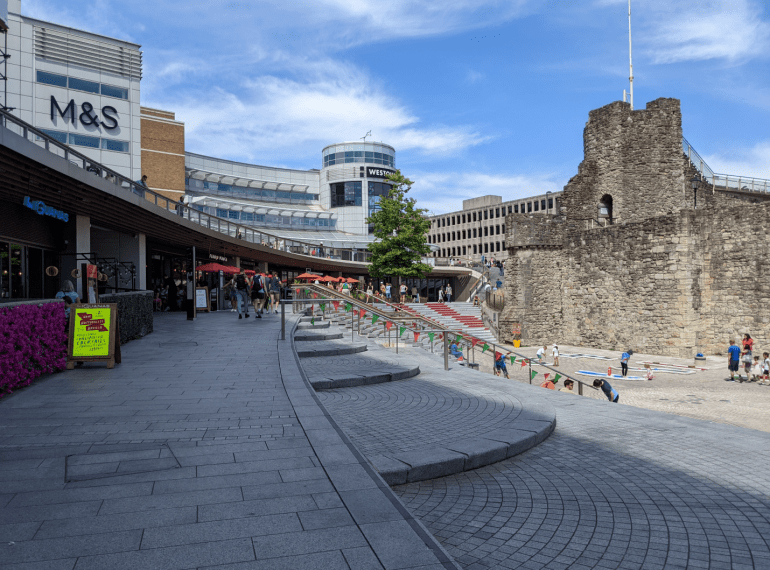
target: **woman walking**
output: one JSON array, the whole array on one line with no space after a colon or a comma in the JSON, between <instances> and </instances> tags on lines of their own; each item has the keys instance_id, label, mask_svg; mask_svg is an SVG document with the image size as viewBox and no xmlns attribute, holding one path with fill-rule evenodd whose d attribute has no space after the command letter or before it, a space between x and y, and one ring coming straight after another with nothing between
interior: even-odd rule
<instances>
[{"instance_id":1,"label":"woman walking","mask_svg":"<svg viewBox=\"0 0 770 570\"><path fill-rule=\"evenodd\" d=\"M269 276L269 290L272 308L273 308L274 314L278 314L278 308L280 301L281 287L279 279L277 274Z\"/></svg>"}]
</instances>

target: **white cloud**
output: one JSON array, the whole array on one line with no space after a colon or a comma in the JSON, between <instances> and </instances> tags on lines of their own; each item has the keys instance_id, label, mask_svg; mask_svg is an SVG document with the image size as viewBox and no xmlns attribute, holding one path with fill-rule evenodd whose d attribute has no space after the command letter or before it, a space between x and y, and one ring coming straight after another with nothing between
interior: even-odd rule
<instances>
[{"instance_id":1,"label":"white cloud","mask_svg":"<svg viewBox=\"0 0 770 570\"><path fill-rule=\"evenodd\" d=\"M758 142L754 147L742 149L728 153L717 153L703 157L705 162L717 173L766 179L770 179L770 140Z\"/></svg>"},{"instance_id":2,"label":"white cloud","mask_svg":"<svg viewBox=\"0 0 770 570\"><path fill-rule=\"evenodd\" d=\"M390 0L386 2L371 0L320 0L315 4L318 9L317 17L329 21L346 22L346 38L350 45L398 37L422 37L449 33L497 24L527 14L533 5L541 4L541 0ZM296 4L304 12L308 6Z\"/></svg>"},{"instance_id":3,"label":"white cloud","mask_svg":"<svg viewBox=\"0 0 770 570\"><path fill-rule=\"evenodd\" d=\"M568 179L561 179L554 173L509 175L505 174L491 175L486 173L469 171L444 173L418 172L409 175L415 182L410 196L415 198L419 207L427 209L433 214L438 214L461 210L463 200L488 195L499 195L506 201L542 194L548 191L561 191Z\"/></svg>"},{"instance_id":4,"label":"white cloud","mask_svg":"<svg viewBox=\"0 0 770 570\"><path fill-rule=\"evenodd\" d=\"M760 4L752 0L733 0L729 2L710 0L700 2L695 5L691 2L676 4L674 10L661 10L656 19L657 32L652 38L649 49L655 63L671 63L683 61L722 59L735 61L766 54L770 43L770 24L762 19L763 8Z\"/></svg>"},{"instance_id":5,"label":"white cloud","mask_svg":"<svg viewBox=\"0 0 770 570\"><path fill-rule=\"evenodd\" d=\"M180 97L178 93L168 93L172 100L152 100L149 105L176 111L176 117L186 123L186 146L190 151L217 156L261 161L308 157L312 168L320 162L320 150L324 145L336 142L357 140L371 129L374 139L389 143L399 150L434 156L453 153L489 140L469 126L426 125L395 97L379 86L365 72L354 66L340 61L327 59L314 60L279 57L283 70L282 76L268 74L252 77L239 86L237 93L222 87L186 92L187 97Z\"/></svg>"},{"instance_id":6,"label":"white cloud","mask_svg":"<svg viewBox=\"0 0 770 570\"><path fill-rule=\"evenodd\" d=\"M473 70L468 70L466 77L466 82L470 84L474 84L486 78L486 74Z\"/></svg>"}]
</instances>

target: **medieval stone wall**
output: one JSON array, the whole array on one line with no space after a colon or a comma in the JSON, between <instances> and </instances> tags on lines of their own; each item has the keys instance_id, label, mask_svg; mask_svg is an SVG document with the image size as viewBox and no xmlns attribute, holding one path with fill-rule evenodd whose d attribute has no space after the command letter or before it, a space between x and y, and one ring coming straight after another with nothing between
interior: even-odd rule
<instances>
[{"instance_id":1,"label":"medieval stone wall","mask_svg":"<svg viewBox=\"0 0 770 570\"><path fill-rule=\"evenodd\" d=\"M508 256L505 280L506 303L499 328L503 340L512 341L517 330L524 346L552 343L642 352L690 358L697 352L712 354L725 353L728 340L749 331L761 350L770 349L770 235L762 223L770 217L770 204L765 197L728 194L705 186L699 190L696 210L689 181L695 172L681 150L681 117L677 100L664 99L648 104L646 111L631 113L627 105L619 102L593 112L586 128L586 159L563 192L561 216L539 218L537 222L511 215L506 219ZM611 194L616 212L613 226L590 228L598 202L604 194Z\"/></svg>"}]
</instances>

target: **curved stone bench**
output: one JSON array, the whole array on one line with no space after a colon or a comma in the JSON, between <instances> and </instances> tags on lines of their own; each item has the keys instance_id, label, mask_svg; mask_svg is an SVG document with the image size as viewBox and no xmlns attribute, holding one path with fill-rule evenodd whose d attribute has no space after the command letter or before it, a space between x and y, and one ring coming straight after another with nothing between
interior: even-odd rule
<instances>
[{"instance_id":1,"label":"curved stone bench","mask_svg":"<svg viewBox=\"0 0 770 570\"><path fill-rule=\"evenodd\" d=\"M294 339L296 341L304 342L317 341L334 340L343 338L343 333L339 332L318 333L310 332L302 332L295 334Z\"/></svg>"},{"instance_id":2,"label":"curved stone bench","mask_svg":"<svg viewBox=\"0 0 770 570\"><path fill-rule=\"evenodd\" d=\"M554 407L534 396L523 402L514 394L516 386L509 381L453 364L449 371L443 371L443 357L409 347L402 355L370 342L365 352L344 355L304 357L300 361L319 398L341 427L388 484L395 485L449 475L477 468L506 459L532 448L547 438L556 427ZM407 372L394 375L387 367L407 368ZM352 345L346 337L333 343ZM297 345L298 355L307 343ZM321 347L331 341L314 343Z\"/></svg>"},{"instance_id":3,"label":"curved stone bench","mask_svg":"<svg viewBox=\"0 0 770 570\"><path fill-rule=\"evenodd\" d=\"M367 351L367 345L359 343L351 344L350 341L338 340L327 340L325 341L307 341L302 343L300 347L296 349L297 354L300 358L318 356L336 356L354 354Z\"/></svg>"}]
</instances>

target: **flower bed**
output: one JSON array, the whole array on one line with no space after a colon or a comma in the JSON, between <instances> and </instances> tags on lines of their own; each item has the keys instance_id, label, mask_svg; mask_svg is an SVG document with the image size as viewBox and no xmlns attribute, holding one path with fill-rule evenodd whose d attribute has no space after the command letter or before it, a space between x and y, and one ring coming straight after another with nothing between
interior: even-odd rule
<instances>
[{"instance_id":1,"label":"flower bed","mask_svg":"<svg viewBox=\"0 0 770 570\"><path fill-rule=\"evenodd\" d=\"M65 309L63 301L54 302L31 302L0 305L0 398L15 390L28 385L42 374L63 370L66 366L67 335L65 329Z\"/></svg>"}]
</instances>

